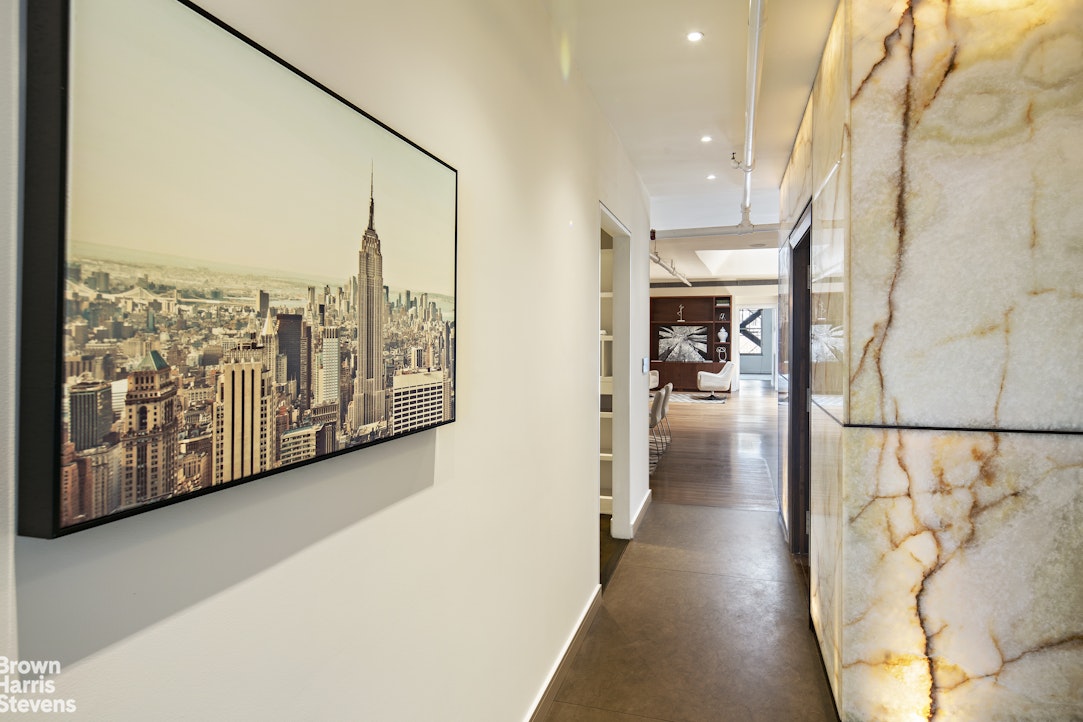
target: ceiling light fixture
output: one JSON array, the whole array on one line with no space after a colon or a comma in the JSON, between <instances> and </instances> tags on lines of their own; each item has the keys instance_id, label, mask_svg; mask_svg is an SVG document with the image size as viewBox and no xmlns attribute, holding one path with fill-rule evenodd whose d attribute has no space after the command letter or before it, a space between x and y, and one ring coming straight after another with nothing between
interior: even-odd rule
<instances>
[{"instance_id":1,"label":"ceiling light fixture","mask_svg":"<svg viewBox=\"0 0 1083 722\"><path fill-rule=\"evenodd\" d=\"M712 173L707 176L707 180L714 180L716 179L716 175Z\"/></svg>"},{"instance_id":2,"label":"ceiling light fixture","mask_svg":"<svg viewBox=\"0 0 1083 722\"><path fill-rule=\"evenodd\" d=\"M708 135L705 135L701 137L701 142L705 143L709 143L713 140L712 136Z\"/></svg>"},{"instance_id":3,"label":"ceiling light fixture","mask_svg":"<svg viewBox=\"0 0 1083 722\"><path fill-rule=\"evenodd\" d=\"M692 283L684 274L678 271L672 261L668 263L661 258L656 251L651 251L649 255L651 261L655 263L672 275L681 281L687 286L691 287Z\"/></svg>"},{"instance_id":4,"label":"ceiling light fixture","mask_svg":"<svg viewBox=\"0 0 1083 722\"><path fill-rule=\"evenodd\" d=\"M688 33L687 38L690 42L698 42L703 39L704 35L701 31L693 31Z\"/></svg>"}]
</instances>

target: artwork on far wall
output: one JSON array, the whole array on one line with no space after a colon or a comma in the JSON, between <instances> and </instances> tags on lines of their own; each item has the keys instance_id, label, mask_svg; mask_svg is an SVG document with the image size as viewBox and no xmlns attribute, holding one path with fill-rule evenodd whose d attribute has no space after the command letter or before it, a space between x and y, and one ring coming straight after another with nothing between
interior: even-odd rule
<instances>
[{"instance_id":1,"label":"artwork on far wall","mask_svg":"<svg viewBox=\"0 0 1083 722\"><path fill-rule=\"evenodd\" d=\"M658 332L658 360L673 362L703 362L708 360L707 330L705 326L691 326L675 325L661 327Z\"/></svg>"},{"instance_id":2,"label":"artwork on far wall","mask_svg":"<svg viewBox=\"0 0 1083 722\"><path fill-rule=\"evenodd\" d=\"M42 538L66 534L452 422L455 418L457 171L191 3L174 0L36 0L28 4L20 400L19 533Z\"/></svg>"}]
</instances>

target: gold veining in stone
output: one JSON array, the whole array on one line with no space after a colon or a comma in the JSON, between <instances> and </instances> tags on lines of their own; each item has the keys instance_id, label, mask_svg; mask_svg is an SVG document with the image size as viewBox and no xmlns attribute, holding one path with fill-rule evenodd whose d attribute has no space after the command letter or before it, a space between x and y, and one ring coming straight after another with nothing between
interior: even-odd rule
<instances>
[{"instance_id":1,"label":"gold veining in stone","mask_svg":"<svg viewBox=\"0 0 1083 722\"><path fill-rule=\"evenodd\" d=\"M852 196L846 289L848 300L848 421L852 423L944 427L1083 430L1083 385L1071 382L1073 360L1083 356L1083 336L1062 333L1054 342L1047 333L1052 318L1060 329L1083 325L1083 240L1083 205L1070 201L1083 169L1083 8L1079 0L998 3L995 12L979 0L924 0L920 2L851 3L854 89L851 96ZM1049 383L1062 390L1041 411L1027 401ZM999 339L982 334L992 325L1012 329Z\"/></svg>"},{"instance_id":2,"label":"gold veining in stone","mask_svg":"<svg viewBox=\"0 0 1083 722\"><path fill-rule=\"evenodd\" d=\"M1083 508L1083 441L1069 437L1038 437L1015 434L846 429L848 516L845 572L862 588L848 593L843 637L845 706L858 719L894 718L913 713L923 719L954 718L964 695L970 703L1026 709L1013 690L997 690L1007 669L1033 658L1045 666L1051 654L1067 655L1080 679L1083 624L1083 594L1074 591L1083 568L1077 557L1083 545L1077 530ZM1018 550L1015 539L1027 529L1037 551L1045 555L1049 538L1067 546L1060 570L1031 591L1041 572L1016 559L1006 568L1005 550ZM1011 584L1015 595L1040 593L1043 599L1058 599L1055 616L1035 605L985 595L982 589L992 581ZM1072 703L1062 696L1071 678L1052 685L1065 706ZM1028 611L1048 617L1042 624L1027 626ZM994 685L974 699L971 692L984 680ZM1019 526L1043 518L1050 528ZM989 626L975 626L974 619L987 619ZM1029 678L1035 670L1011 672Z\"/></svg>"},{"instance_id":3,"label":"gold veining in stone","mask_svg":"<svg viewBox=\"0 0 1083 722\"><path fill-rule=\"evenodd\" d=\"M883 354L894 320L897 284L903 268L907 244L907 207L909 184L907 161L907 154L913 104L913 92L911 80L914 76L913 56L914 20L912 7L908 4L902 15L898 27L884 40L885 62L897 53L904 54L908 72L904 90L901 95L902 111L899 146L897 191L892 225L896 234L894 257L894 270L888 283L886 306L886 317L874 325L874 336L866 342L862 355L851 377L851 385L865 371L867 363L875 374L880 392L879 420L882 424L897 416L898 406L893 400L889 408L889 397L885 387L885 377L883 365ZM862 86L869 81L884 64L878 62Z\"/></svg>"}]
</instances>

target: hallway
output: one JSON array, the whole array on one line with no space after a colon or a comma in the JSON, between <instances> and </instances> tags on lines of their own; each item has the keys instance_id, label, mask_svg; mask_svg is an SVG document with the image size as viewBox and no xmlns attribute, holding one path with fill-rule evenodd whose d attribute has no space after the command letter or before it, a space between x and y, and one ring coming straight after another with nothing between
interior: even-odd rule
<instances>
[{"instance_id":1,"label":"hallway","mask_svg":"<svg viewBox=\"0 0 1083 722\"><path fill-rule=\"evenodd\" d=\"M773 500L777 447L775 392L761 382L745 382L725 405L673 401L669 414L674 439L651 479L654 500L635 539L629 544L605 593L598 612L559 689L547 722L713 722L835 720L836 716L807 616L807 592L783 541Z\"/></svg>"}]
</instances>

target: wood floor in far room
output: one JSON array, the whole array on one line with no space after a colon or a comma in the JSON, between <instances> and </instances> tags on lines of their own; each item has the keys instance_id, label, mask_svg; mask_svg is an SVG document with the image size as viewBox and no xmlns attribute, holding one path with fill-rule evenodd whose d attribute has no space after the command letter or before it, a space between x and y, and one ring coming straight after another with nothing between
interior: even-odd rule
<instances>
[{"instance_id":1,"label":"wood floor in far room","mask_svg":"<svg viewBox=\"0 0 1083 722\"><path fill-rule=\"evenodd\" d=\"M766 382L744 380L738 393L725 402L670 402L667 416L672 439L649 480L654 503L690 504L752 510L777 511L776 488L778 458L777 395ZM705 394L688 394L693 400Z\"/></svg>"}]
</instances>

